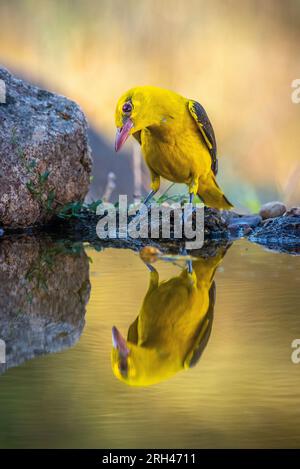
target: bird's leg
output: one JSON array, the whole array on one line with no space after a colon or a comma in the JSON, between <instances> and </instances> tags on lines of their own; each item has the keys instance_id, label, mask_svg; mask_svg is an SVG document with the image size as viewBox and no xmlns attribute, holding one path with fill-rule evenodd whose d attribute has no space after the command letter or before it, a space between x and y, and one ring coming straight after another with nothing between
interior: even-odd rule
<instances>
[{"instance_id":1,"label":"bird's leg","mask_svg":"<svg viewBox=\"0 0 300 469\"><path fill-rule=\"evenodd\" d=\"M151 181L151 189L152 189L148 194L144 200L143 203L147 208L153 197L160 187L160 177L155 173L151 170L150 169ZM141 210L139 209L138 213L135 215L132 221L138 221L139 218L141 214ZM139 227L139 223L138 222L137 227L138 228Z\"/></svg>"},{"instance_id":2,"label":"bird's leg","mask_svg":"<svg viewBox=\"0 0 300 469\"><path fill-rule=\"evenodd\" d=\"M155 173L151 170L150 169L151 179L151 189L152 189L148 194L142 203L148 207L151 201L154 196L158 191L160 187L160 177Z\"/></svg>"},{"instance_id":3,"label":"bird's leg","mask_svg":"<svg viewBox=\"0 0 300 469\"><path fill-rule=\"evenodd\" d=\"M198 188L198 177L195 181L195 178L192 183L189 187L189 203L192 204L193 202L194 196L197 192ZM186 223L189 217L192 216L193 207L190 207L189 210L185 210L184 213L183 223ZM189 260L187 262L188 273L191 274L193 273L192 262L193 261ZM185 256L186 254L187 256L187 252L185 247L183 252Z\"/></svg>"},{"instance_id":4,"label":"bird's leg","mask_svg":"<svg viewBox=\"0 0 300 469\"><path fill-rule=\"evenodd\" d=\"M193 271L192 262L193 261L189 260L187 261L187 265L188 273L191 274L192 274ZM184 256L187 256L188 255L187 252L186 248L184 248L182 252Z\"/></svg>"},{"instance_id":5,"label":"bird's leg","mask_svg":"<svg viewBox=\"0 0 300 469\"><path fill-rule=\"evenodd\" d=\"M189 187L189 204L193 204L193 200L196 193L197 193L198 187L198 178L196 179L194 179ZM187 211L187 208L184 212L183 221L183 223L186 223L190 216L192 216L193 207L190 207Z\"/></svg>"},{"instance_id":6,"label":"bird's leg","mask_svg":"<svg viewBox=\"0 0 300 469\"><path fill-rule=\"evenodd\" d=\"M153 290L158 287L159 281L159 275L157 270L151 264L147 263L146 264L147 267L150 271L150 281L147 293L151 292Z\"/></svg>"},{"instance_id":7,"label":"bird's leg","mask_svg":"<svg viewBox=\"0 0 300 469\"><path fill-rule=\"evenodd\" d=\"M152 189L146 197L144 201L143 202L144 205L148 206L153 197L158 191L160 187L160 176L151 170L150 169L151 181L151 189Z\"/></svg>"},{"instance_id":8,"label":"bird's leg","mask_svg":"<svg viewBox=\"0 0 300 469\"><path fill-rule=\"evenodd\" d=\"M154 272L157 270L149 263L145 263L145 264L149 270L150 272Z\"/></svg>"},{"instance_id":9,"label":"bird's leg","mask_svg":"<svg viewBox=\"0 0 300 469\"><path fill-rule=\"evenodd\" d=\"M144 205L148 206L152 199L155 194L156 194L157 190L151 190L146 197L143 202Z\"/></svg>"},{"instance_id":10,"label":"bird's leg","mask_svg":"<svg viewBox=\"0 0 300 469\"><path fill-rule=\"evenodd\" d=\"M185 207L182 215L182 219L183 227L187 222L190 217L191 215L192 217L192 207L186 208L188 207ZM193 197L194 195L190 193L189 196L189 203L191 204L193 200Z\"/></svg>"}]
</instances>

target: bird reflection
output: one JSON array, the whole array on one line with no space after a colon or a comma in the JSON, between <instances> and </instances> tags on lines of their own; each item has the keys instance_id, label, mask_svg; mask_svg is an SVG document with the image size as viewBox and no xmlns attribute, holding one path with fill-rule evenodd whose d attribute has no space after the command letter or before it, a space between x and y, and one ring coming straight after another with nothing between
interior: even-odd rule
<instances>
[{"instance_id":1,"label":"bird reflection","mask_svg":"<svg viewBox=\"0 0 300 469\"><path fill-rule=\"evenodd\" d=\"M159 274L155 268L151 268L149 285L139 314L129 328L126 341L116 327L113 327L112 334L113 345L112 350L112 368L116 377L127 384L133 386L148 386L168 379L180 371L194 366L200 358L208 342L211 333L216 295L214 276L217 268L225 254L227 249L222 246L213 257L196 259L192 264L192 273L187 267L178 275L166 281L159 281Z\"/></svg>"}]
</instances>

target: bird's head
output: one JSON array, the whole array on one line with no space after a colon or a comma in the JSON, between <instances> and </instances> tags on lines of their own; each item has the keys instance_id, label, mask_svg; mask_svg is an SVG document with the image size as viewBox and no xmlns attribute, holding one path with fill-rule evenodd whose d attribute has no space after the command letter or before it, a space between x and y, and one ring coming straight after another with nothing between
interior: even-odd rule
<instances>
[{"instance_id":1,"label":"bird's head","mask_svg":"<svg viewBox=\"0 0 300 469\"><path fill-rule=\"evenodd\" d=\"M168 356L158 352L157 349L140 346L124 339L116 327L112 327L112 350L111 359L113 372L119 380L131 386L147 386L158 383L168 378L174 374L173 365Z\"/></svg>"},{"instance_id":2,"label":"bird's head","mask_svg":"<svg viewBox=\"0 0 300 469\"><path fill-rule=\"evenodd\" d=\"M117 129L115 144L115 150L118 151L123 145L129 136L139 132L147 127L159 125L168 119L171 107L170 104L175 95L173 92L156 87L150 86L139 86L131 89L121 96L117 104L115 114L115 122Z\"/></svg>"}]
</instances>

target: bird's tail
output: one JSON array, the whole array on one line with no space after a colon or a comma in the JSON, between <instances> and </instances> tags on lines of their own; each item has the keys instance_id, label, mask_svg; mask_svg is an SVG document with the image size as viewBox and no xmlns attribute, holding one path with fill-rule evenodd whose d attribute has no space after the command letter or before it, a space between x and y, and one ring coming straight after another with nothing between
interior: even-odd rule
<instances>
[{"instance_id":1,"label":"bird's tail","mask_svg":"<svg viewBox=\"0 0 300 469\"><path fill-rule=\"evenodd\" d=\"M230 210L233 206L226 197L216 182L214 174L211 172L207 179L203 183L203 180L199 180L198 195L203 201L206 206L218 209L225 209Z\"/></svg>"},{"instance_id":2,"label":"bird's tail","mask_svg":"<svg viewBox=\"0 0 300 469\"><path fill-rule=\"evenodd\" d=\"M213 281L215 273L217 268L221 262L230 246L229 244L225 246L220 246L216 251L213 257L205 258L198 257L197 260L193 261L193 272L195 273L197 280L197 284L198 286L204 283L211 285Z\"/></svg>"}]
</instances>

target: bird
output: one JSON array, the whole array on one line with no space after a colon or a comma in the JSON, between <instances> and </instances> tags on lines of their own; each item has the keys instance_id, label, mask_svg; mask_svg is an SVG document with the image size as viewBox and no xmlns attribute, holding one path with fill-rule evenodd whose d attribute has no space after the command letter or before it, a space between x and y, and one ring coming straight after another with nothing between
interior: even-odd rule
<instances>
[{"instance_id":1,"label":"bird","mask_svg":"<svg viewBox=\"0 0 300 469\"><path fill-rule=\"evenodd\" d=\"M150 282L140 310L138 316L128 329L126 340L115 325L112 329L112 347L111 360L113 373L121 381L131 386L149 386L168 379L180 371L195 366L207 345L212 328L216 291L214 276L216 270L228 248L222 247L216 253L214 257L208 258L199 258L193 262L193 270L191 274L186 267L180 274L160 283L158 272L152 265L150 271Z\"/></svg>"},{"instance_id":2,"label":"bird","mask_svg":"<svg viewBox=\"0 0 300 469\"><path fill-rule=\"evenodd\" d=\"M115 150L119 151L131 134L139 143L146 163L150 172L151 182L151 190L145 199L144 204L148 205L160 187L160 178L162 177L172 182L187 184L189 192L189 202L193 204L194 196L197 194L206 206L218 209L231 209L233 206L226 197L216 181L216 177L218 170L217 147L214 130L206 112L202 105L196 101L184 97L172 91L154 86L139 86L131 89L122 95L117 102L115 113L115 122L117 129L115 143Z\"/></svg>"}]
</instances>

